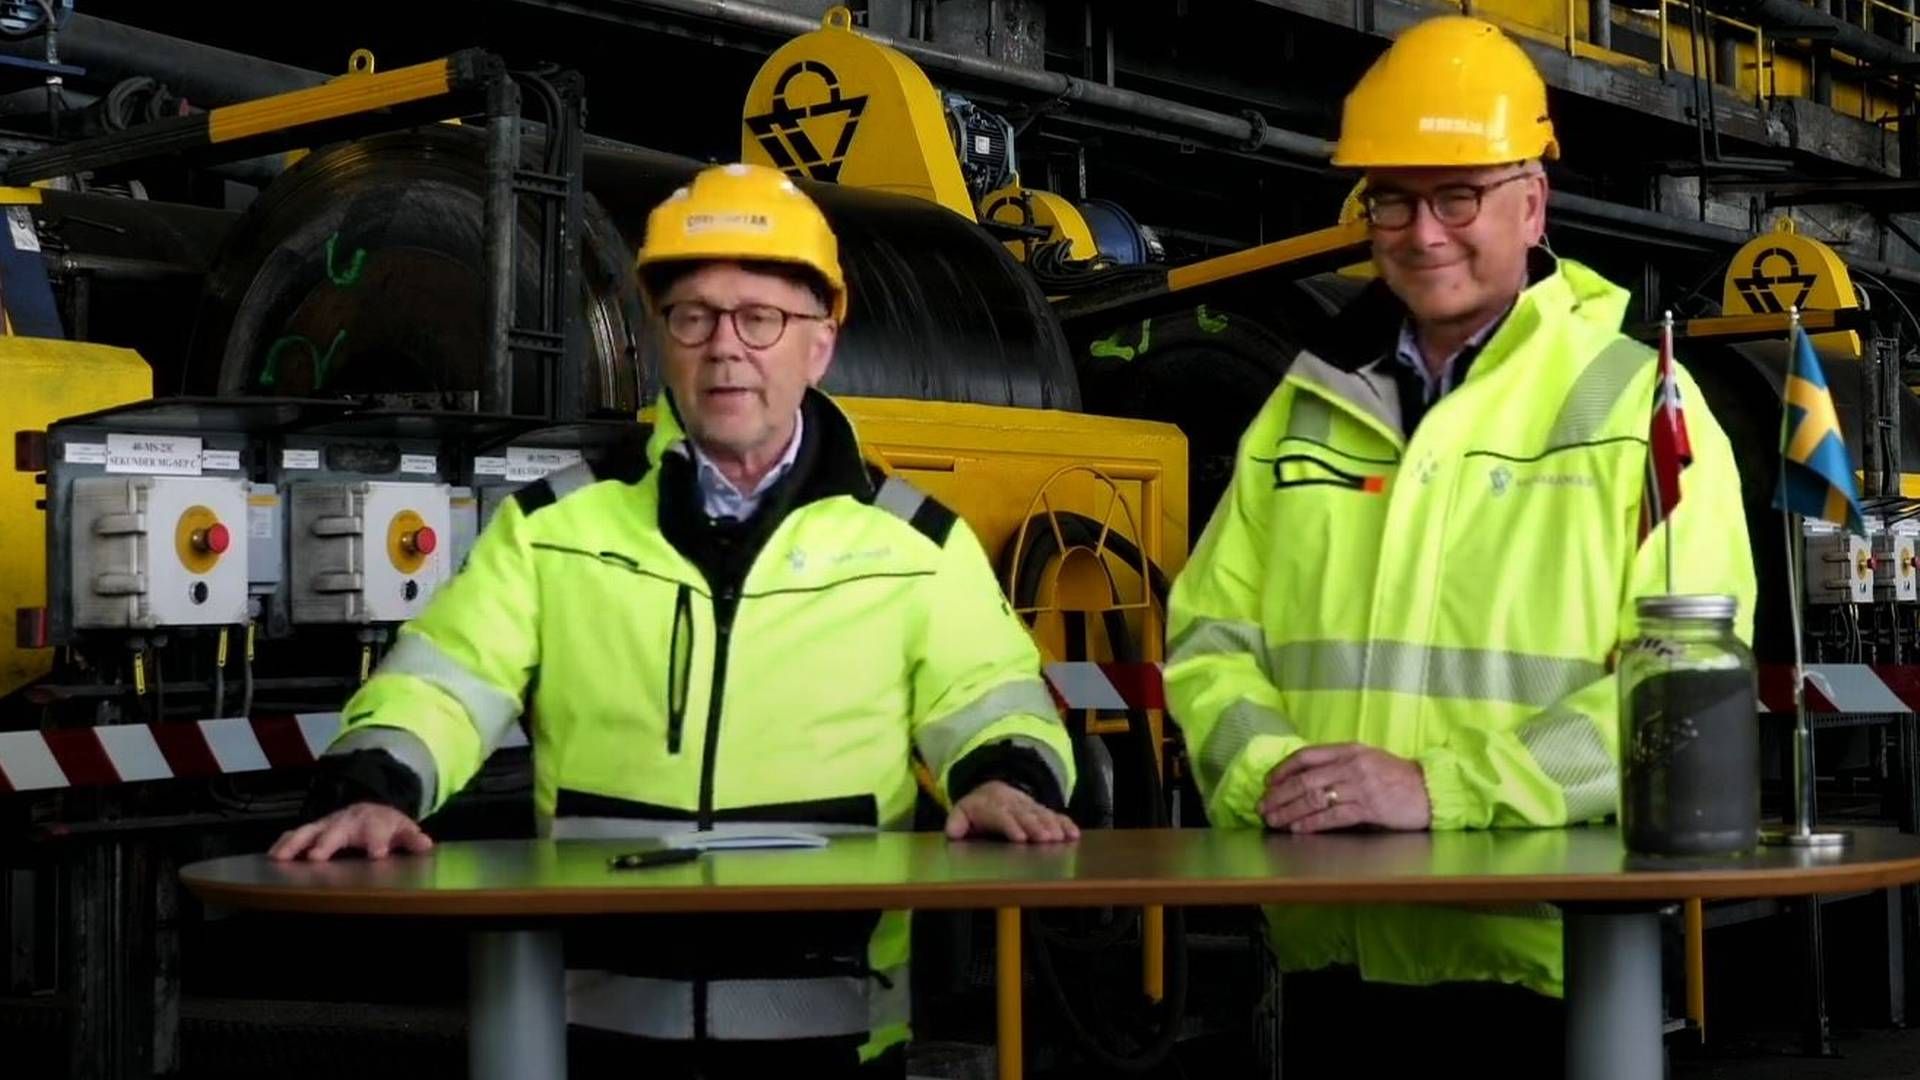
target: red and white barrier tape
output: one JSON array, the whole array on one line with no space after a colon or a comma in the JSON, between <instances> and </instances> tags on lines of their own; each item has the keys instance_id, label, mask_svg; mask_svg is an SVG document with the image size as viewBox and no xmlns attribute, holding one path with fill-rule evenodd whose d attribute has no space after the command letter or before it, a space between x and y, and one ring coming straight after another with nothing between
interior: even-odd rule
<instances>
[{"instance_id":1,"label":"red and white barrier tape","mask_svg":"<svg viewBox=\"0 0 1920 1080\"><path fill-rule=\"evenodd\" d=\"M45 731L0 732L0 793L111 785L150 780L183 779L311 766L340 729L339 713L265 715L153 725L126 724ZM1806 697L1809 711L1819 713L1920 713L1920 666L1820 665L1809 665ZM1046 665L1044 673L1054 697L1063 709L1121 710L1127 708L1160 709L1166 706L1159 665L1063 662ZM1760 700L1764 711L1792 712L1792 678L1789 666L1768 664L1759 671ZM510 729L505 747L526 747L525 735L517 725Z\"/></svg>"}]
</instances>

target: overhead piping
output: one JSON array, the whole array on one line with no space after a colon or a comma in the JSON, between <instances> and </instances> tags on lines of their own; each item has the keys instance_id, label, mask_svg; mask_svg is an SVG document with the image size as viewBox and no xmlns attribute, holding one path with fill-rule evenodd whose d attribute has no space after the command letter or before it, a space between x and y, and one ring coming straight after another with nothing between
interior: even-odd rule
<instances>
[{"instance_id":1,"label":"overhead piping","mask_svg":"<svg viewBox=\"0 0 1920 1080\"><path fill-rule=\"evenodd\" d=\"M1318 137L1272 127L1258 114L1230 115L1055 72L1029 68L981 57L970 56L919 41L896 38L862 30L862 36L903 53L926 69L957 78L1026 92L1044 100L1081 104L1095 109L1157 121L1185 131L1208 135L1244 150L1268 150L1295 156L1323 160L1330 158L1334 144ZM818 20L742 0L530 0L520 2L565 13L621 23L632 21L622 10L665 12L789 38L821 28Z\"/></svg>"},{"instance_id":2,"label":"overhead piping","mask_svg":"<svg viewBox=\"0 0 1920 1080\"><path fill-rule=\"evenodd\" d=\"M168 85L176 94L204 107L225 105L319 85L328 78L321 73L76 12L60 25L58 40L61 62L86 69L87 74L76 81L104 88L130 76L150 76ZM37 61L46 59L43 36L17 40L0 40L0 53Z\"/></svg>"}]
</instances>

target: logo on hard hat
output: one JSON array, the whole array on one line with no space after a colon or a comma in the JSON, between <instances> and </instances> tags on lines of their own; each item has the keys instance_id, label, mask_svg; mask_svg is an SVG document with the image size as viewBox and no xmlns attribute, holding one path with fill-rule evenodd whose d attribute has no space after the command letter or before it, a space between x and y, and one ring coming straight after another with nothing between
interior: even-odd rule
<instances>
[{"instance_id":1,"label":"logo on hard hat","mask_svg":"<svg viewBox=\"0 0 1920 1080\"><path fill-rule=\"evenodd\" d=\"M1453 134L1479 136L1485 134L1486 128L1484 121L1469 118L1452 117L1422 116L1419 121L1419 130L1423 133Z\"/></svg>"},{"instance_id":2,"label":"logo on hard hat","mask_svg":"<svg viewBox=\"0 0 1920 1080\"><path fill-rule=\"evenodd\" d=\"M714 231L766 233L772 231L773 224L769 215L763 213L739 212L735 213L700 213L688 215L684 220L683 229L686 235L697 235Z\"/></svg>"},{"instance_id":3,"label":"logo on hard hat","mask_svg":"<svg viewBox=\"0 0 1920 1080\"><path fill-rule=\"evenodd\" d=\"M788 67L776 81L768 112L745 118L746 126L774 163L791 176L826 182L836 182L869 99L868 95L843 96L837 74L819 60L802 60ZM822 88L823 99L797 105L789 98L795 82L808 75Z\"/></svg>"}]
</instances>

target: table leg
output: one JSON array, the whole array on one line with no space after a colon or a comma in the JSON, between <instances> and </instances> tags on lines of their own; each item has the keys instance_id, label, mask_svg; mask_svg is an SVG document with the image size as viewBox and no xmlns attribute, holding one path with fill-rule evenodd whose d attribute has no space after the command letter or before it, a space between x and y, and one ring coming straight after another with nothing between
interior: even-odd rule
<instances>
[{"instance_id":1,"label":"table leg","mask_svg":"<svg viewBox=\"0 0 1920 1080\"><path fill-rule=\"evenodd\" d=\"M1022 931L1022 914L1019 908L1001 908L996 913L997 948L996 961L997 1010L997 1075L1000 1080L1023 1080L1022 983L1023 970Z\"/></svg>"},{"instance_id":2,"label":"table leg","mask_svg":"<svg viewBox=\"0 0 1920 1080\"><path fill-rule=\"evenodd\" d=\"M565 983L560 932L549 930L476 931L471 937L470 956L469 1077L473 1080L563 1080L566 1074L566 1034Z\"/></svg>"},{"instance_id":3,"label":"table leg","mask_svg":"<svg viewBox=\"0 0 1920 1080\"><path fill-rule=\"evenodd\" d=\"M1567 1021L1566 1070L1567 1080L1660 1080L1663 1074L1664 1053L1661 1008L1661 957L1658 912L1587 909L1572 904L1565 909L1564 970Z\"/></svg>"}]
</instances>

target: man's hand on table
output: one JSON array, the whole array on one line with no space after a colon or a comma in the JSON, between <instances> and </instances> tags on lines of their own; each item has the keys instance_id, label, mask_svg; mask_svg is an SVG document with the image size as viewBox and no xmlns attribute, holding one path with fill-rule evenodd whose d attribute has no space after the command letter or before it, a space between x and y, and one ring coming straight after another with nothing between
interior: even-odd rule
<instances>
[{"instance_id":1,"label":"man's hand on table","mask_svg":"<svg viewBox=\"0 0 1920 1080\"><path fill-rule=\"evenodd\" d=\"M1048 809L1028 794L1002 781L988 781L975 788L954 803L944 830L949 839L958 840L973 837L1001 837L1017 843L1070 841L1079 839L1079 830L1069 817Z\"/></svg>"},{"instance_id":2,"label":"man's hand on table","mask_svg":"<svg viewBox=\"0 0 1920 1080\"><path fill-rule=\"evenodd\" d=\"M284 833L270 849L269 856L277 860L305 859L324 862L340 851L351 849L364 851L370 858L384 858L391 852L426 853L432 849L433 841L412 819L398 809L378 803L364 802L351 805L308 824Z\"/></svg>"},{"instance_id":3,"label":"man's hand on table","mask_svg":"<svg viewBox=\"0 0 1920 1080\"><path fill-rule=\"evenodd\" d=\"M1269 772L1266 791L1257 811L1270 828L1309 834L1365 824L1398 830L1424 830L1431 824L1431 807L1422 770L1417 763L1361 743L1341 743L1306 747L1296 752Z\"/></svg>"}]
</instances>

